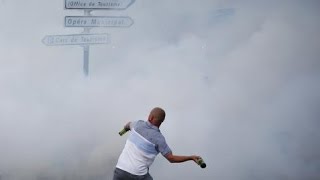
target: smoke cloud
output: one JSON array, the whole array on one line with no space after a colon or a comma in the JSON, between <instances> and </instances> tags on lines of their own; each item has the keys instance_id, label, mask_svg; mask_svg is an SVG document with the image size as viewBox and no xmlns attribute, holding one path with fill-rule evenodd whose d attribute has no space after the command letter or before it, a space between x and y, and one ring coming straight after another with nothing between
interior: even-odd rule
<instances>
[{"instance_id":1,"label":"smoke cloud","mask_svg":"<svg viewBox=\"0 0 320 180\"><path fill-rule=\"evenodd\" d=\"M163 107L167 113L166 121L160 127L174 154L183 155L196 154L202 156L207 164L207 169L200 169L195 163L171 164L160 155L149 170L154 179L213 179L230 180L271 179L314 180L320 178L320 145L319 141L320 73L320 39L319 2L315 0L305 1L268 1L264 2L204 0L197 2L189 0L137 1L124 11L92 11L93 16L130 16L135 22L130 28L92 28L91 33L110 33L111 44L90 46L90 68L88 78L82 74L83 50L81 46L45 46L41 41L45 35L77 34L83 32L82 28L64 28L64 16L83 16L83 10L64 10L64 1L13 0L1 1L0 8L0 100L0 180L74 180L95 180L112 179L114 169L126 139L117 134L128 120L146 119L150 110L157 105Z\"/></svg>"}]
</instances>

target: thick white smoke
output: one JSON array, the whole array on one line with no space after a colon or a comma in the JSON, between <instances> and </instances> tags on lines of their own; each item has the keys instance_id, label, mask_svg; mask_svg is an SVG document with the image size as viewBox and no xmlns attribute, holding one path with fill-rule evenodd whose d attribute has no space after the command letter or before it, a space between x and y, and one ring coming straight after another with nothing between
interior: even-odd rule
<instances>
[{"instance_id":1,"label":"thick white smoke","mask_svg":"<svg viewBox=\"0 0 320 180\"><path fill-rule=\"evenodd\" d=\"M45 35L82 33L82 28L63 28L64 15L84 15L82 10L65 10L63 1L53 2L12 0L2 2L0 6L0 100L0 180L22 179L26 180L43 179L84 179L99 180L112 178L112 172L125 141L125 137L119 137L117 133L127 121L146 118L153 106L162 106L167 111L167 118L161 129L174 153L183 155L196 154L202 155L208 166L204 170L191 162L180 164L169 164L160 154L149 171L155 179L220 179L224 180L271 179L320 179L320 162L319 126L320 84L319 80L320 74L319 50L320 44L319 1L284 1L278 2L220 1L204 0L200 2L190 1L137 1L125 11L93 11L92 15L129 15L136 23L130 28L91 29L93 33L104 32L111 33L111 45L91 46L89 78L82 75L82 48L74 46L48 47L40 42Z\"/></svg>"}]
</instances>

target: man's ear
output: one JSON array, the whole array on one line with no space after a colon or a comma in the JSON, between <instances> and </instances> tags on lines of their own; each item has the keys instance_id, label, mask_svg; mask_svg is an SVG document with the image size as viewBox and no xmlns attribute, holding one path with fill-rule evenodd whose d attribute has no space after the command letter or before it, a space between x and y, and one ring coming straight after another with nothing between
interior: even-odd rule
<instances>
[{"instance_id":1,"label":"man's ear","mask_svg":"<svg viewBox=\"0 0 320 180\"><path fill-rule=\"evenodd\" d=\"M155 120L155 116L154 115L150 115L150 122L155 123L156 121Z\"/></svg>"}]
</instances>

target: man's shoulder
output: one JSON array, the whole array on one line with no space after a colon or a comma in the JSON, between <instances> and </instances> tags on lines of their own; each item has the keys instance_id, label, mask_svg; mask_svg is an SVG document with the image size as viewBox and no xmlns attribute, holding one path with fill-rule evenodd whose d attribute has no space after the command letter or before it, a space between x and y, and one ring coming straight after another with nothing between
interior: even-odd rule
<instances>
[{"instance_id":1,"label":"man's shoulder","mask_svg":"<svg viewBox=\"0 0 320 180\"><path fill-rule=\"evenodd\" d=\"M136 120L137 123L146 123L146 121L142 120Z\"/></svg>"},{"instance_id":2,"label":"man's shoulder","mask_svg":"<svg viewBox=\"0 0 320 180\"><path fill-rule=\"evenodd\" d=\"M145 125L146 123L146 121L142 120L137 120L133 121L133 124L138 125L142 126L140 125Z\"/></svg>"},{"instance_id":3,"label":"man's shoulder","mask_svg":"<svg viewBox=\"0 0 320 180\"><path fill-rule=\"evenodd\" d=\"M140 124L144 122L143 120L134 120L130 122L131 126L133 126L133 127L138 124Z\"/></svg>"}]
</instances>

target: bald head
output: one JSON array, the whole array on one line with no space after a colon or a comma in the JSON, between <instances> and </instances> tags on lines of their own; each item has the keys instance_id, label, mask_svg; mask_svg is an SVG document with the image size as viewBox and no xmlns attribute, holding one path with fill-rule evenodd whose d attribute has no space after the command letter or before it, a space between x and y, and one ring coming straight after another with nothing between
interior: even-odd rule
<instances>
[{"instance_id":1,"label":"bald head","mask_svg":"<svg viewBox=\"0 0 320 180\"><path fill-rule=\"evenodd\" d=\"M150 123L154 125L159 127L164 120L165 119L165 115L166 115L164 110L163 109L159 107L156 107L152 109L149 115L149 118L148 119Z\"/></svg>"}]
</instances>

